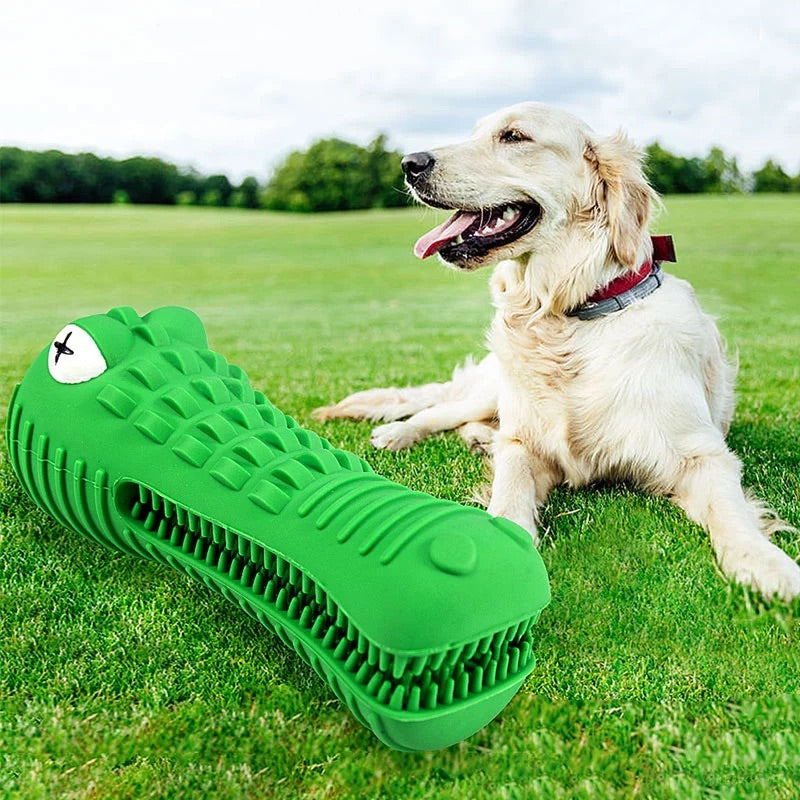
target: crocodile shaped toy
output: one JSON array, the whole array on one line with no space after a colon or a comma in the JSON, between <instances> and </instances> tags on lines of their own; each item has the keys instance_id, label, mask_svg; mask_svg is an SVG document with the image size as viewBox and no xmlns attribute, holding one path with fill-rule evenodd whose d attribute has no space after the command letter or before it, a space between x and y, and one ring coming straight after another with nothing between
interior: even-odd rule
<instances>
[{"instance_id":1,"label":"crocodile shaped toy","mask_svg":"<svg viewBox=\"0 0 800 800\"><path fill-rule=\"evenodd\" d=\"M366 462L301 427L252 388L244 372L208 348L204 327L195 313L180 307L159 308L142 317L125 306L66 325L37 358L12 396L7 425L7 444L16 475L35 502L60 523L107 546L169 565L214 588L255 618L308 661L358 719L388 745L403 750L435 749L457 743L485 725L507 704L533 667L531 628L551 598L545 568L527 533L507 520L403 487L373 473Z\"/></svg>"}]
</instances>

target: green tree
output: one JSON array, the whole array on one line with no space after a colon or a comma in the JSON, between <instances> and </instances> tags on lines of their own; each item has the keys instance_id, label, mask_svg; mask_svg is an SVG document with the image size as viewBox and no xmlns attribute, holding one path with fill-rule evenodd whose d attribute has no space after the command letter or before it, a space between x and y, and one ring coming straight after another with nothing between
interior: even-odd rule
<instances>
[{"instance_id":1,"label":"green tree","mask_svg":"<svg viewBox=\"0 0 800 800\"><path fill-rule=\"evenodd\" d=\"M195 204L201 201L215 205L227 205L234 188L225 175L204 176L192 168L183 169L157 158L134 157L120 161L99 157L91 153L68 154L55 150L38 152L12 147L0 147L0 202L71 202L94 203L124 202L158 204ZM258 184L255 178L246 178L242 185L242 201L252 208L258 205Z\"/></svg>"},{"instance_id":2,"label":"green tree","mask_svg":"<svg viewBox=\"0 0 800 800\"><path fill-rule=\"evenodd\" d=\"M231 200L231 204L239 207L255 209L259 207L259 195L260 189L259 184L256 178L252 176L248 176L242 182L235 193L236 197L236 201Z\"/></svg>"},{"instance_id":3,"label":"green tree","mask_svg":"<svg viewBox=\"0 0 800 800\"><path fill-rule=\"evenodd\" d=\"M662 194L670 194L676 191L675 187L676 157L657 142L653 142L645 148L645 171L649 181L656 191Z\"/></svg>"},{"instance_id":4,"label":"green tree","mask_svg":"<svg viewBox=\"0 0 800 800\"><path fill-rule=\"evenodd\" d=\"M21 156L15 166L13 176L8 176L15 182L14 193L18 202L56 202L62 197L69 194L71 187L71 178L65 165L64 154L54 150L42 152L33 152L21 151ZM7 182L4 175L3 183Z\"/></svg>"},{"instance_id":5,"label":"green tree","mask_svg":"<svg viewBox=\"0 0 800 800\"><path fill-rule=\"evenodd\" d=\"M183 205L194 205L198 204L202 193L205 177L195 169L191 168L180 170L179 175L176 196L176 203Z\"/></svg>"},{"instance_id":6,"label":"green tree","mask_svg":"<svg viewBox=\"0 0 800 800\"><path fill-rule=\"evenodd\" d=\"M138 204L161 204L170 205L174 204L180 181L179 173L176 166L165 162L157 158L134 157L119 162L117 188L127 193L131 203Z\"/></svg>"},{"instance_id":7,"label":"green tree","mask_svg":"<svg viewBox=\"0 0 800 800\"><path fill-rule=\"evenodd\" d=\"M318 211L349 210L369 207L370 178L367 166L366 151L358 145L338 139L317 141L309 149L306 155L301 189L308 198L313 210Z\"/></svg>"},{"instance_id":8,"label":"green tree","mask_svg":"<svg viewBox=\"0 0 800 800\"><path fill-rule=\"evenodd\" d=\"M407 202L407 195L397 190L402 183L400 168L401 153L386 150L386 136L380 135L367 148L339 139L327 139L314 142L307 151L290 153L275 170L265 190L262 201L266 208L295 211L324 211L358 209L399 205Z\"/></svg>"},{"instance_id":9,"label":"green tree","mask_svg":"<svg viewBox=\"0 0 800 800\"><path fill-rule=\"evenodd\" d=\"M203 193L199 200L199 204L203 206L213 206L218 207L223 205L221 194L218 189L206 189Z\"/></svg>"},{"instance_id":10,"label":"green tree","mask_svg":"<svg viewBox=\"0 0 800 800\"><path fill-rule=\"evenodd\" d=\"M715 174L713 164L696 157L688 158L675 155L663 148L657 141L645 147L645 171L651 184L660 194L683 193L690 193L712 191L714 186L720 186L721 176Z\"/></svg>"},{"instance_id":11,"label":"green tree","mask_svg":"<svg viewBox=\"0 0 800 800\"><path fill-rule=\"evenodd\" d=\"M89 203L108 202L112 199L116 177L115 162L109 159L102 159L91 153L68 154L55 150L41 152L27 151L16 148L0 148L0 199L4 202L84 202Z\"/></svg>"},{"instance_id":12,"label":"green tree","mask_svg":"<svg viewBox=\"0 0 800 800\"><path fill-rule=\"evenodd\" d=\"M230 198L233 192L233 187L227 176L220 174L215 174L204 179L201 186L199 195L201 204L205 205L226 206L229 204Z\"/></svg>"},{"instance_id":13,"label":"green tree","mask_svg":"<svg viewBox=\"0 0 800 800\"><path fill-rule=\"evenodd\" d=\"M387 135L382 133L377 136L370 144L367 149L367 162L373 190L371 206L376 207L396 207L408 205L410 201L410 197L404 186L404 176L401 165L402 156L400 152L387 149Z\"/></svg>"},{"instance_id":14,"label":"green tree","mask_svg":"<svg viewBox=\"0 0 800 800\"><path fill-rule=\"evenodd\" d=\"M21 189L22 176L24 169L24 164L27 154L22 149L14 147L1 147L0 152L0 202L6 203L17 202L24 202Z\"/></svg>"},{"instance_id":15,"label":"green tree","mask_svg":"<svg viewBox=\"0 0 800 800\"><path fill-rule=\"evenodd\" d=\"M675 176L675 188L678 193L701 193L709 190L712 182L705 165L702 159L696 157L690 158L679 157L677 160L678 166Z\"/></svg>"},{"instance_id":16,"label":"green tree","mask_svg":"<svg viewBox=\"0 0 800 800\"><path fill-rule=\"evenodd\" d=\"M746 180L740 171L736 157L729 158L720 147L714 146L705 160L704 165L708 181L707 191L718 193L743 193L746 188Z\"/></svg>"},{"instance_id":17,"label":"green tree","mask_svg":"<svg viewBox=\"0 0 800 800\"><path fill-rule=\"evenodd\" d=\"M264 207L273 210L306 211L313 210L309 199L304 190L308 183L307 179L306 160L307 156L305 152L296 151L289 154L275 170L262 195L262 203Z\"/></svg>"},{"instance_id":18,"label":"green tree","mask_svg":"<svg viewBox=\"0 0 800 800\"><path fill-rule=\"evenodd\" d=\"M209 175L203 182L202 190L200 196L202 205L226 206L230 200L233 193L233 186L229 180L227 175ZM214 198L216 202L204 202L202 198Z\"/></svg>"},{"instance_id":19,"label":"green tree","mask_svg":"<svg viewBox=\"0 0 800 800\"><path fill-rule=\"evenodd\" d=\"M791 177L784 171L782 167L771 159L770 159L758 170L753 173L755 192L790 192L793 188L793 182Z\"/></svg>"}]
</instances>

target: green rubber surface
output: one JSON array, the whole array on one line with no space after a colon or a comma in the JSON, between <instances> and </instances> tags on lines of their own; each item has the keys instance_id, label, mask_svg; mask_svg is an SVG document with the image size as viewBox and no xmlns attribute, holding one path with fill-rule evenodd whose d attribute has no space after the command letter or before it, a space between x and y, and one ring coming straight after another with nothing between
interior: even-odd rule
<instances>
[{"instance_id":1,"label":"green rubber surface","mask_svg":"<svg viewBox=\"0 0 800 800\"><path fill-rule=\"evenodd\" d=\"M11 399L6 439L15 472L35 503L65 526L110 547L169 565L217 590L255 618L308 661L358 719L388 745L403 750L437 749L458 742L481 728L502 710L534 667L531 629L551 597L545 568L527 533L511 522L407 488L374 474L366 462L299 426L251 387L245 373L209 348L202 322L188 309L166 306L141 317L132 308L118 308L68 324L36 359Z\"/></svg>"}]
</instances>

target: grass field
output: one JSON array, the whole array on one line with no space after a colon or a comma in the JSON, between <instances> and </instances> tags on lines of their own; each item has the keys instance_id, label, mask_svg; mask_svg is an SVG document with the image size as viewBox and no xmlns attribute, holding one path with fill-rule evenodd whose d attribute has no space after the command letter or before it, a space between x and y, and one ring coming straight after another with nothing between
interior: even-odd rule
<instances>
[{"instance_id":1,"label":"grass field","mask_svg":"<svg viewBox=\"0 0 800 800\"><path fill-rule=\"evenodd\" d=\"M546 510L543 556L552 580L553 601L534 630L538 667L500 717L466 742L441 752L410 755L389 751L357 723L302 661L220 596L163 567L110 552L61 528L35 507L16 484L3 446L0 472L0 798L532 798L800 798L800 604L767 606L719 577L705 536L669 504L623 487L556 492ZM484 272L464 277L412 258L411 244L435 219L425 210L297 216L213 209L5 206L2 215L0 415L31 359L68 320L125 303L142 312L166 303L189 305L204 319L212 346L242 367L276 404L335 443L365 456L379 473L436 495L464 501L481 478L481 464L453 434L437 436L409 452L393 454L370 450L367 424L314 423L310 410L358 388L442 379L468 352L479 353L490 313ZM745 462L745 481L790 521L800 526L800 200L790 197L669 197L658 228L674 233L680 261L671 270L690 280L740 356L739 405L730 440ZM795 559L800 555L800 535L784 534L780 542Z\"/></svg>"}]
</instances>

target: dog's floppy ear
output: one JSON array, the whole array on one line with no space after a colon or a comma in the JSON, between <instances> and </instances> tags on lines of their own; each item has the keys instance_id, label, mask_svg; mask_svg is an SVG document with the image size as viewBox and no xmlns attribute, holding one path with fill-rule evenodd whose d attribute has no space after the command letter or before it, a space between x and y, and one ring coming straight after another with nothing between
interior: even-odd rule
<instances>
[{"instance_id":1,"label":"dog's floppy ear","mask_svg":"<svg viewBox=\"0 0 800 800\"><path fill-rule=\"evenodd\" d=\"M657 196L643 175L641 154L624 132L619 131L612 136L587 143L584 154L591 170L591 201L594 205L593 216L607 223L612 254L621 265L631 268L638 266L637 258L649 221L652 202L657 202Z\"/></svg>"}]
</instances>

